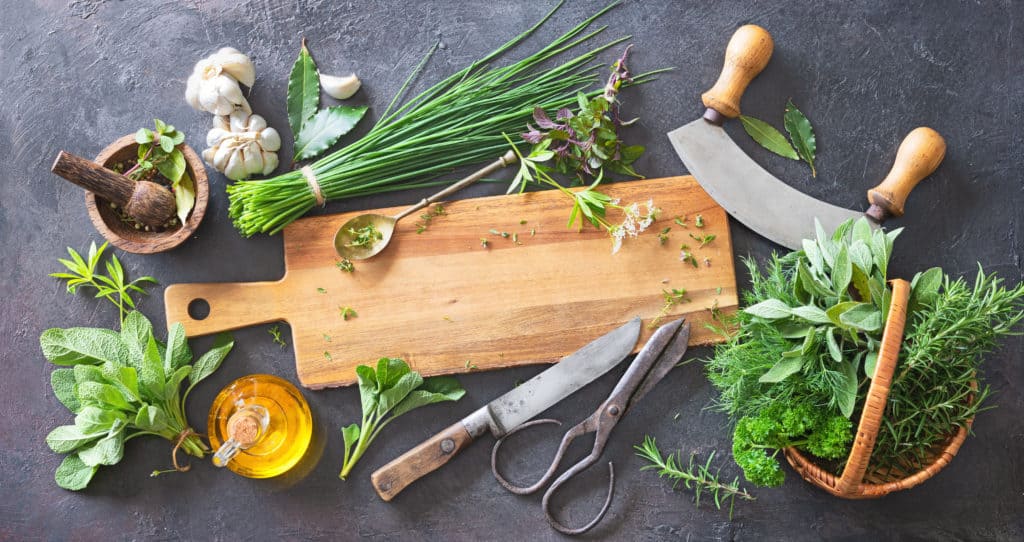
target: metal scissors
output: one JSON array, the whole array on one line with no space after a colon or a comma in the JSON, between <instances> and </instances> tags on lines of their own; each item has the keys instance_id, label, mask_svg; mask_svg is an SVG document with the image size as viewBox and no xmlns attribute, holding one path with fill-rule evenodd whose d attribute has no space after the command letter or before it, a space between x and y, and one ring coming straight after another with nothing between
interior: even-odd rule
<instances>
[{"instance_id":1,"label":"metal scissors","mask_svg":"<svg viewBox=\"0 0 1024 542\"><path fill-rule=\"evenodd\" d=\"M609 491L603 507L593 520L580 528L570 528L557 521L551 513L550 502L553 493L570 479L597 462L604 450L612 430L627 411L664 378L686 353L691 326L680 319L659 327L632 362L609 396L593 414L566 432L551 464L539 481L527 487L515 486L502 476L497 467L498 451L505 439L521 430L541 424L562 424L556 419L540 419L526 422L511 430L496 442L492 450L491 462L492 472L499 483L512 493L523 495L536 493L553 478L570 444L578 437L591 433L596 434L591 453L556 478L545 492L542 501L542 508L550 525L560 532L570 535L585 533L599 523L610 507L614 489L614 467L609 461Z\"/></svg>"}]
</instances>

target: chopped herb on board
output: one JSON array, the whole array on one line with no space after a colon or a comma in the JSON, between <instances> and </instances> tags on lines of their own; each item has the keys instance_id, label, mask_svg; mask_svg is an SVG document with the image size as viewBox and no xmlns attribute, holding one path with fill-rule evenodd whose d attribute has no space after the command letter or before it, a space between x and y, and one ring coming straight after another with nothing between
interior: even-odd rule
<instances>
[{"instance_id":1,"label":"chopped herb on board","mask_svg":"<svg viewBox=\"0 0 1024 542\"><path fill-rule=\"evenodd\" d=\"M352 273L355 270L354 265L349 259L345 258L335 264L337 268L344 272Z\"/></svg>"},{"instance_id":2,"label":"chopped herb on board","mask_svg":"<svg viewBox=\"0 0 1024 542\"><path fill-rule=\"evenodd\" d=\"M714 234L695 235L693 233L689 234L691 238L700 243L699 248L703 248L704 247L716 239L716 235Z\"/></svg>"},{"instance_id":3,"label":"chopped herb on board","mask_svg":"<svg viewBox=\"0 0 1024 542\"><path fill-rule=\"evenodd\" d=\"M286 347L287 343L283 340L279 325L275 324L270 329L269 327L268 332L272 337L274 342L282 347Z\"/></svg>"},{"instance_id":4,"label":"chopped herb on board","mask_svg":"<svg viewBox=\"0 0 1024 542\"><path fill-rule=\"evenodd\" d=\"M351 318L357 317L358 315L356 311L353 308L346 306L342 307L339 307L340 316L342 316L343 320L347 321Z\"/></svg>"},{"instance_id":5,"label":"chopped herb on board","mask_svg":"<svg viewBox=\"0 0 1024 542\"><path fill-rule=\"evenodd\" d=\"M317 290L318 293L322 294L326 294L327 292L327 290L326 289L322 287L318 287Z\"/></svg>"}]
</instances>

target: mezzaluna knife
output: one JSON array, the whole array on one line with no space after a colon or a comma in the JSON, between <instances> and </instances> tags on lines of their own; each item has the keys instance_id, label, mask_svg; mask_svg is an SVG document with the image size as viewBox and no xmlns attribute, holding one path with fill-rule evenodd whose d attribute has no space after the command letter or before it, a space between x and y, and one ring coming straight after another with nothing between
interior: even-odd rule
<instances>
[{"instance_id":1,"label":"mezzaluna knife","mask_svg":"<svg viewBox=\"0 0 1024 542\"><path fill-rule=\"evenodd\" d=\"M701 96L706 109L702 117L669 133L668 137L687 168L710 196L735 218L763 236L790 249L800 250L802 238L814 238L814 219L818 220L826 231L833 231L844 221L866 216L874 228L890 217L903 215L905 199L916 185L935 170L944 157L946 145L940 134L930 128L922 127L910 131L899 147L893 168L879 185L868 191L869 209L863 213L834 205L808 196L771 175L748 156L734 143L722 127L723 121L740 116L740 100L747 86L767 65L773 51L773 40L767 31L757 25L745 25L736 30L729 42L722 71L715 85Z\"/></svg>"},{"instance_id":2,"label":"mezzaluna knife","mask_svg":"<svg viewBox=\"0 0 1024 542\"><path fill-rule=\"evenodd\" d=\"M374 472L371 477L372 483L382 500L389 501L411 483L441 467L476 439L489 431L497 438L539 414L606 373L621 362L630 354L640 335L641 323L639 317L634 319L586 345L536 376L487 404Z\"/></svg>"}]
</instances>

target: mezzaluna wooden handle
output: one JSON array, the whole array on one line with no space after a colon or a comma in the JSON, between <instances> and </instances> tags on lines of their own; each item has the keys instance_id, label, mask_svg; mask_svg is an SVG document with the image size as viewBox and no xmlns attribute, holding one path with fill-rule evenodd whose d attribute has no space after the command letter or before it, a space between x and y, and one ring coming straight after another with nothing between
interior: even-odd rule
<instances>
[{"instance_id":1,"label":"mezzaluna wooden handle","mask_svg":"<svg viewBox=\"0 0 1024 542\"><path fill-rule=\"evenodd\" d=\"M773 41L769 33L762 27L755 25L744 25L736 30L727 46L723 68L714 86L702 95L703 104L710 110L704 118L719 125L724 118L737 118L740 114L740 103L742 95L748 85L766 66L772 54L773 48ZM710 112L715 112L722 117L710 118L708 116L717 117Z\"/></svg>"},{"instance_id":2,"label":"mezzaluna wooden handle","mask_svg":"<svg viewBox=\"0 0 1024 542\"><path fill-rule=\"evenodd\" d=\"M880 223L891 216L898 217L904 215L904 204L909 194L918 183L935 171L943 159L946 151L946 144L942 136L936 131L927 127L920 127L911 131L904 139L898 148L894 164L889 173L881 183L867 192L867 196L871 205L866 214Z\"/></svg>"},{"instance_id":3,"label":"mezzaluna wooden handle","mask_svg":"<svg viewBox=\"0 0 1024 542\"><path fill-rule=\"evenodd\" d=\"M201 336L285 319L287 315L282 313L282 297L289 293L279 287L280 281L274 282L231 283L199 283L170 285L165 289L164 296L166 319L168 326L176 322L182 323L187 337ZM209 314L203 318L193 318L190 313L189 306L198 301L205 301L209 308Z\"/></svg>"},{"instance_id":4,"label":"mezzaluna wooden handle","mask_svg":"<svg viewBox=\"0 0 1024 542\"><path fill-rule=\"evenodd\" d=\"M413 482L441 467L472 442L473 438L467 430L463 423L459 421L375 471L371 476L371 481L379 496L385 501L390 501L400 492Z\"/></svg>"}]
</instances>

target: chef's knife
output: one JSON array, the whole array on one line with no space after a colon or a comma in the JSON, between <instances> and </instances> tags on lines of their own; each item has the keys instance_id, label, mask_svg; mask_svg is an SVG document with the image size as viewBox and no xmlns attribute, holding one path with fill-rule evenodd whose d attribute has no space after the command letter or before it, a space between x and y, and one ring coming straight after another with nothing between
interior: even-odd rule
<instances>
[{"instance_id":1,"label":"chef's knife","mask_svg":"<svg viewBox=\"0 0 1024 542\"><path fill-rule=\"evenodd\" d=\"M372 483L382 500L389 501L409 484L444 465L456 454L489 430L496 437L500 437L510 430L534 417L612 369L630 354L640 335L641 321L636 317L624 325L593 341L526 382L487 404L376 471L371 476Z\"/></svg>"},{"instance_id":2,"label":"chef's knife","mask_svg":"<svg viewBox=\"0 0 1024 542\"><path fill-rule=\"evenodd\" d=\"M749 83L767 64L772 54L773 42L767 31L757 25L745 25L736 30L727 47L723 69L716 84L701 96L707 109L702 117L667 134L677 153L691 173L710 196L735 218L768 239L794 250L801 249L801 239L813 238L815 217L827 231L832 231L846 220L866 216L875 228L888 217L903 215L905 199L914 187L937 168L945 153L945 141L935 130L923 127L911 131L900 145L893 168L878 186L868 191L869 209L863 213L836 206L813 198L793 188L771 175L750 158L731 140L722 127L724 120L739 117L741 96Z\"/></svg>"}]
</instances>

